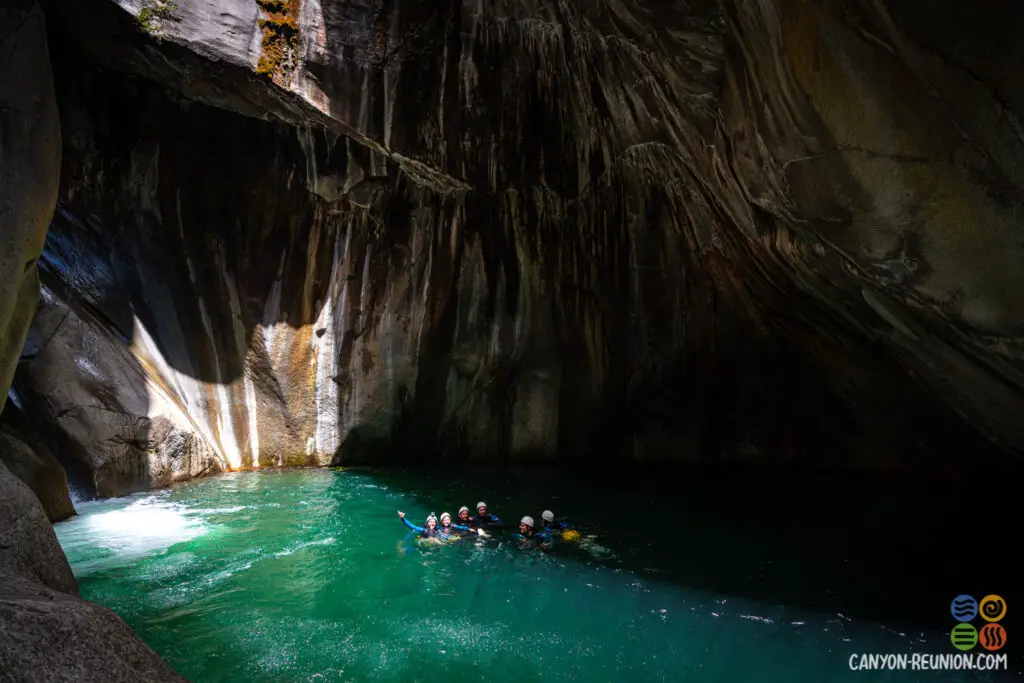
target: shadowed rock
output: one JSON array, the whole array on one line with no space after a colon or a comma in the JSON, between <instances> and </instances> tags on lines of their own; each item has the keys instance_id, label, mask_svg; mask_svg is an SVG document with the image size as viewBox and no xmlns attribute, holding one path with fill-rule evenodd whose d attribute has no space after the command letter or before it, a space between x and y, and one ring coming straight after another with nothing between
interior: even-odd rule
<instances>
[{"instance_id":1,"label":"shadowed rock","mask_svg":"<svg viewBox=\"0 0 1024 683\"><path fill-rule=\"evenodd\" d=\"M76 514L70 499L66 474L60 464L42 443L36 443L30 446L13 434L8 432L8 427L4 424L4 431L0 431L0 460L7 466L8 470L24 482L36 494L50 522L61 521Z\"/></svg>"},{"instance_id":2,"label":"shadowed rock","mask_svg":"<svg viewBox=\"0 0 1024 683\"><path fill-rule=\"evenodd\" d=\"M5 520L0 538L0 570L7 578L18 577L56 591L77 595L78 587L67 561L62 552L54 532L39 502L30 489L10 472L4 465L0 464L0 485L3 495L0 499L0 519ZM5 438L2 445L5 449L11 447L13 442ZM0 630L8 638L12 632Z\"/></svg>"},{"instance_id":3,"label":"shadowed rock","mask_svg":"<svg viewBox=\"0 0 1024 683\"><path fill-rule=\"evenodd\" d=\"M7 681L183 681L112 612L78 598L78 586L46 515L56 519L73 512L61 468L46 460L45 451L32 449L6 432L0 434L0 679ZM0 4L0 409L6 400L11 379L39 293L36 264L56 198L60 160L60 144L43 15L33 1L10 0ZM31 482L35 493L21 479ZM7 462L19 476L10 473Z\"/></svg>"},{"instance_id":4,"label":"shadowed rock","mask_svg":"<svg viewBox=\"0 0 1024 683\"><path fill-rule=\"evenodd\" d=\"M38 277L36 262L42 250L58 189L61 137L51 78L39 78L40 69L48 71L49 58L43 14L34 2L15 0L0 7L0 104L0 390L0 407L2 411L38 297Z\"/></svg>"}]
</instances>

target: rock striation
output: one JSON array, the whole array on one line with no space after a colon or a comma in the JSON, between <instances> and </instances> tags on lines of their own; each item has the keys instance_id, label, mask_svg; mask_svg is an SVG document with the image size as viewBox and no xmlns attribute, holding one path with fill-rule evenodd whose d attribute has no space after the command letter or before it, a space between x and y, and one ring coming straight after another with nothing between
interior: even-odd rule
<instances>
[{"instance_id":1,"label":"rock striation","mask_svg":"<svg viewBox=\"0 0 1024 683\"><path fill-rule=\"evenodd\" d=\"M1018 461L1022 450L1024 292L1020 99L1017 15L995 0L969 11L952 2L930 3L927 13L906 2L573 1L351 0L89 0L47 4L65 144L60 200L42 260L43 304L14 388L60 457L84 464L89 492L108 496L222 469L369 461L402 457L811 463L831 467L908 468L928 473L961 466L966 451L989 463Z\"/></svg>"}]
</instances>

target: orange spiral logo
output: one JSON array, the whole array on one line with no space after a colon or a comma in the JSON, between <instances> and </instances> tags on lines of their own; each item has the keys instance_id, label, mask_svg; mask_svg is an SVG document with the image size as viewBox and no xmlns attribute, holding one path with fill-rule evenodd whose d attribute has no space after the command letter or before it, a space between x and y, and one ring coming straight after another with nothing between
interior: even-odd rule
<instances>
[{"instance_id":1,"label":"orange spiral logo","mask_svg":"<svg viewBox=\"0 0 1024 683\"><path fill-rule=\"evenodd\" d=\"M1006 603L1003 598L997 595L987 595L981 601L979 607L979 612L984 620L990 622L998 622L1005 616L1007 608Z\"/></svg>"},{"instance_id":2,"label":"orange spiral logo","mask_svg":"<svg viewBox=\"0 0 1024 683\"><path fill-rule=\"evenodd\" d=\"M984 626L979 632L978 642L987 650L992 651L996 651L1005 646L1006 640L1006 631L1002 625L995 623L991 623Z\"/></svg>"}]
</instances>

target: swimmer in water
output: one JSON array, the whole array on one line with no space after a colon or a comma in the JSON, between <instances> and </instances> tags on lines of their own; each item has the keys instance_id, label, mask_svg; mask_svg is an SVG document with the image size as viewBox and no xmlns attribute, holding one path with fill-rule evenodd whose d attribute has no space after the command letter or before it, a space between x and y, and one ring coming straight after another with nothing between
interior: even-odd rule
<instances>
[{"instance_id":1,"label":"swimmer in water","mask_svg":"<svg viewBox=\"0 0 1024 683\"><path fill-rule=\"evenodd\" d=\"M553 538L557 538L561 541L575 542L580 540L581 536L580 531L574 528L564 517L556 519L552 511L546 509L542 514L542 530L550 534Z\"/></svg>"},{"instance_id":2,"label":"swimmer in water","mask_svg":"<svg viewBox=\"0 0 1024 683\"><path fill-rule=\"evenodd\" d=\"M498 528L502 527L502 522L497 516L488 513L487 504L482 501L477 503L477 516L472 518L473 525L479 529Z\"/></svg>"},{"instance_id":3,"label":"swimmer in water","mask_svg":"<svg viewBox=\"0 0 1024 683\"><path fill-rule=\"evenodd\" d=\"M419 534L421 538L439 538L440 532L437 528L437 519L432 512L426 519L424 528L413 524L406 518L404 511L398 511L398 515L406 526Z\"/></svg>"},{"instance_id":4,"label":"swimmer in water","mask_svg":"<svg viewBox=\"0 0 1024 683\"><path fill-rule=\"evenodd\" d=\"M546 509L542 514L542 529L549 533L559 533L568 530L570 526L565 518L556 519L552 511Z\"/></svg>"},{"instance_id":5,"label":"swimmer in water","mask_svg":"<svg viewBox=\"0 0 1024 683\"><path fill-rule=\"evenodd\" d=\"M463 536L457 532L463 531L476 533L478 531L467 526L453 524L451 516L448 512L443 512L440 518L440 525L439 530L442 540L460 540Z\"/></svg>"},{"instance_id":6,"label":"swimmer in water","mask_svg":"<svg viewBox=\"0 0 1024 683\"><path fill-rule=\"evenodd\" d=\"M468 507L464 506L459 508L458 519L460 524L467 527L473 532L484 538L490 537L486 530L478 526L475 519L470 516L470 511Z\"/></svg>"},{"instance_id":7,"label":"swimmer in water","mask_svg":"<svg viewBox=\"0 0 1024 683\"><path fill-rule=\"evenodd\" d=\"M441 520L441 525L439 528L437 517L432 513L426 518L425 527L420 527L413 524L406 519L404 512L398 511L399 516L407 527L419 534L421 538L426 538L435 539L441 541L458 540L462 537L455 531L464 531L468 532L473 531L469 527L451 524L451 515L446 512L442 513Z\"/></svg>"},{"instance_id":8,"label":"swimmer in water","mask_svg":"<svg viewBox=\"0 0 1024 683\"><path fill-rule=\"evenodd\" d=\"M552 540L552 534L544 530L536 530L533 518L529 516L524 516L521 520L518 533L513 534L513 538L519 541L524 545L539 545L543 548L549 548Z\"/></svg>"}]
</instances>

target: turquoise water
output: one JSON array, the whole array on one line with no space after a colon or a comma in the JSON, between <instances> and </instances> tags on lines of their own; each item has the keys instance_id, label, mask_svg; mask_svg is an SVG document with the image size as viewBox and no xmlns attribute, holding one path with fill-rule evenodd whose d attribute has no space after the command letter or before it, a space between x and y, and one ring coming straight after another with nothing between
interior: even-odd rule
<instances>
[{"instance_id":1,"label":"turquoise water","mask_svg":"<svg viewBox=\"0 0 1024 683\"><path fill-rule=\"evenodd\" d=\"M850 654L919 652L951 654L949 601L964 585L918 594L899 572L916 570L891 555L894 546L877 540L860 551L841 535L871 524L878 504L845 505L848 515L824 526L771 516L772 501L753 497L756 486L702 484L673 488L676 498L642 483L633 487L511 470L478 474L295 470L222 475L163 491L78 504L80 515L55 527L86 597L114 609L181 674L193 681L657 681L818 683L848 681L997 681L1018 679L1017 663L1011 659L1009 672L850 671ZM395 515L400 508L419 524L428 512L455 511L482 498L508 522L550 506L585 527L583 543L558 545L549 552L522 549L508 539L469 540L443 547L419 546ZM906 605L934 604L934 614L881 612L864 595L895 579L886 598L903 595ZM835 502L836 492L804 493ZM905 556L921 556L911 546Z\"/></svg>"}]
</instances>

